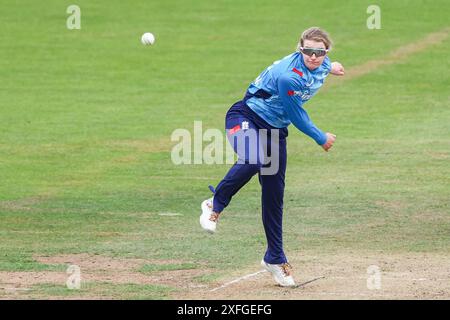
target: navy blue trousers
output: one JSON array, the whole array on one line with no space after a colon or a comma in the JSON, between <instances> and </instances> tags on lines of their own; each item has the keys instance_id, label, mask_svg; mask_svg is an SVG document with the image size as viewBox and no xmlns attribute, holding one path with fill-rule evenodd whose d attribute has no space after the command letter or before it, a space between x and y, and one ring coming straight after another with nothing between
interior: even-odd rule
<instances>
[{"instance_id":1,"label":"navy blue trousers","mask_svg":"<svg viewBox=\"0 0 450 320\"><path fill-rule=\"evenodd\" d=\"M261 200L263 224L267 240L267 249L264 259L269 264L279 264L287 262L283 249L282 225L283 209L283 202L285 183L285 176L287 157L286 146L287 128L278 129L271 126L248 107L244 99L234 104L227 113L225 123L228 139L238 156L238 160L230 169L224 178L216 187L213 202L213 210L220 213L226 208L235 194L257 173L262 190L262 196ZM257 134L255 139L238 139L252 130L267 133L266 140ZM236 141L245 141L245 145L240 144ZM266 161L275 154L270 163ZM275 167L277 172L272 172ZM272 166L271 170L266 169Z\"/></svg>"}]
</instances>

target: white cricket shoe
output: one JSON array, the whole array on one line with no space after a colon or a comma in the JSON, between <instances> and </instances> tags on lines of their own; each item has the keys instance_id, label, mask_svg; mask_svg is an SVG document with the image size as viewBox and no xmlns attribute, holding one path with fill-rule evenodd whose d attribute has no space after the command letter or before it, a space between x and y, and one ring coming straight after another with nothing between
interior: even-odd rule
<instances>
[{"instance_id":1,"label":"white cricket shoe","mask_svg":"<svg viewBox=\"0 0 450 320\"><path fill-rule=\"evenodd\" d=\"M261 265L263 268L271 273L274 279L280 286L287 287L295 286L296 285L294 280L292 276L292 268L290 264L289 263L279 264L272 264L266 263L262 258Z\"/></svg>"},{"instance_id":2,"label":"white cricket shoe","mask_svg":"<svg viewBox=\"0 0 450 320\"><path fill-rule=\"evenodd\" d=\"M213 212L212 207L213 209L213 198L211 198L204 201L203 201L201 205L202 213L200 217L200 224L203 229L211 233L213 233L216 231L216 227L219 215L218 214Z\"/></svg>"}]
</instances>

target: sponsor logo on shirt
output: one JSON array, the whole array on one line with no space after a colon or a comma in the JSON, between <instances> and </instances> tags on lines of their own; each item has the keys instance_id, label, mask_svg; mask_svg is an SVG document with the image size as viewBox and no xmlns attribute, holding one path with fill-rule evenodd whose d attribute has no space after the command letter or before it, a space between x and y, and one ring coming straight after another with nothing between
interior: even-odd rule
<instances>
[{"instance_id":1,"label":"sponsor logo on shirt","mask_svg":"<svg viewBox=\"0 0 450 320\"><path fill-rule=\"evenodd\" d=\"M304 91L306 92L290 90L286 93L290 96L300 96L302 100L307 100L311 98L311 95L309 91Z\"/></svg>"},{"instance_id":2,"label":"sponsor logo on shirt","mask_svg":"<svg viewBox=\"0 0 450 320\"><path fill-rule=\"evenodd\" d=\"M288 93L289 96L301 96L302 94L302 92L300 91L289 90Z\"/></svg>"}]
</instances>

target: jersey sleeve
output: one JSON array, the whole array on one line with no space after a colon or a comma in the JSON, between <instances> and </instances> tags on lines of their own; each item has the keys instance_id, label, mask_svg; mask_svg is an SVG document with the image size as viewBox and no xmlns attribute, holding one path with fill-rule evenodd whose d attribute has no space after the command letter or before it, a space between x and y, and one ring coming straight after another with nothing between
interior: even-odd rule
<instances>
[{"instance_id":1,"label":"jersey sleeve","mask_svg":"<svg viewBox=\"0 0 450 320\"><path fill-rule=\"evenodd\" d=\"M302 106L301 93L302 88L300 80L293 78L288 72L279 77L278 82L278 93L289 118L296 128L316 141L317 144L322 145L326 143L327 138L325 133L316 127L305 110Z\"/></svg>"}]
</instances>

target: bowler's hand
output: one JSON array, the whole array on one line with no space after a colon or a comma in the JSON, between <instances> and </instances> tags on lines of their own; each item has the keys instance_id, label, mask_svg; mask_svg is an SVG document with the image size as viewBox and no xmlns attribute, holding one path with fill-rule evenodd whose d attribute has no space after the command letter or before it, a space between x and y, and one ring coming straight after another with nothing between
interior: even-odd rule
<instances>
[{"instance_id":1,"label":"bowler's hand","mask_svg":"<svg viewBox=\"0 0 450 320\"><path fill-rule=\"evenodd\" d=\"M341 76L343 76L345 74L345 70L341 63L337 62L333 62L331 65L331 69L330 73L334 75Z\"/></svg>"},{"instance_id":2,"label":"bowler's hand","mask_svg":"<svg viewBox=\"0 0 450 320\"><path fill-rule=\"evenodd\" d=\"M326 132L327 139L326 143L322 145L322 147L325 151L329 152L328 151L333 145L336 139L336 135Z\"/></svg>"}]
</instances>

